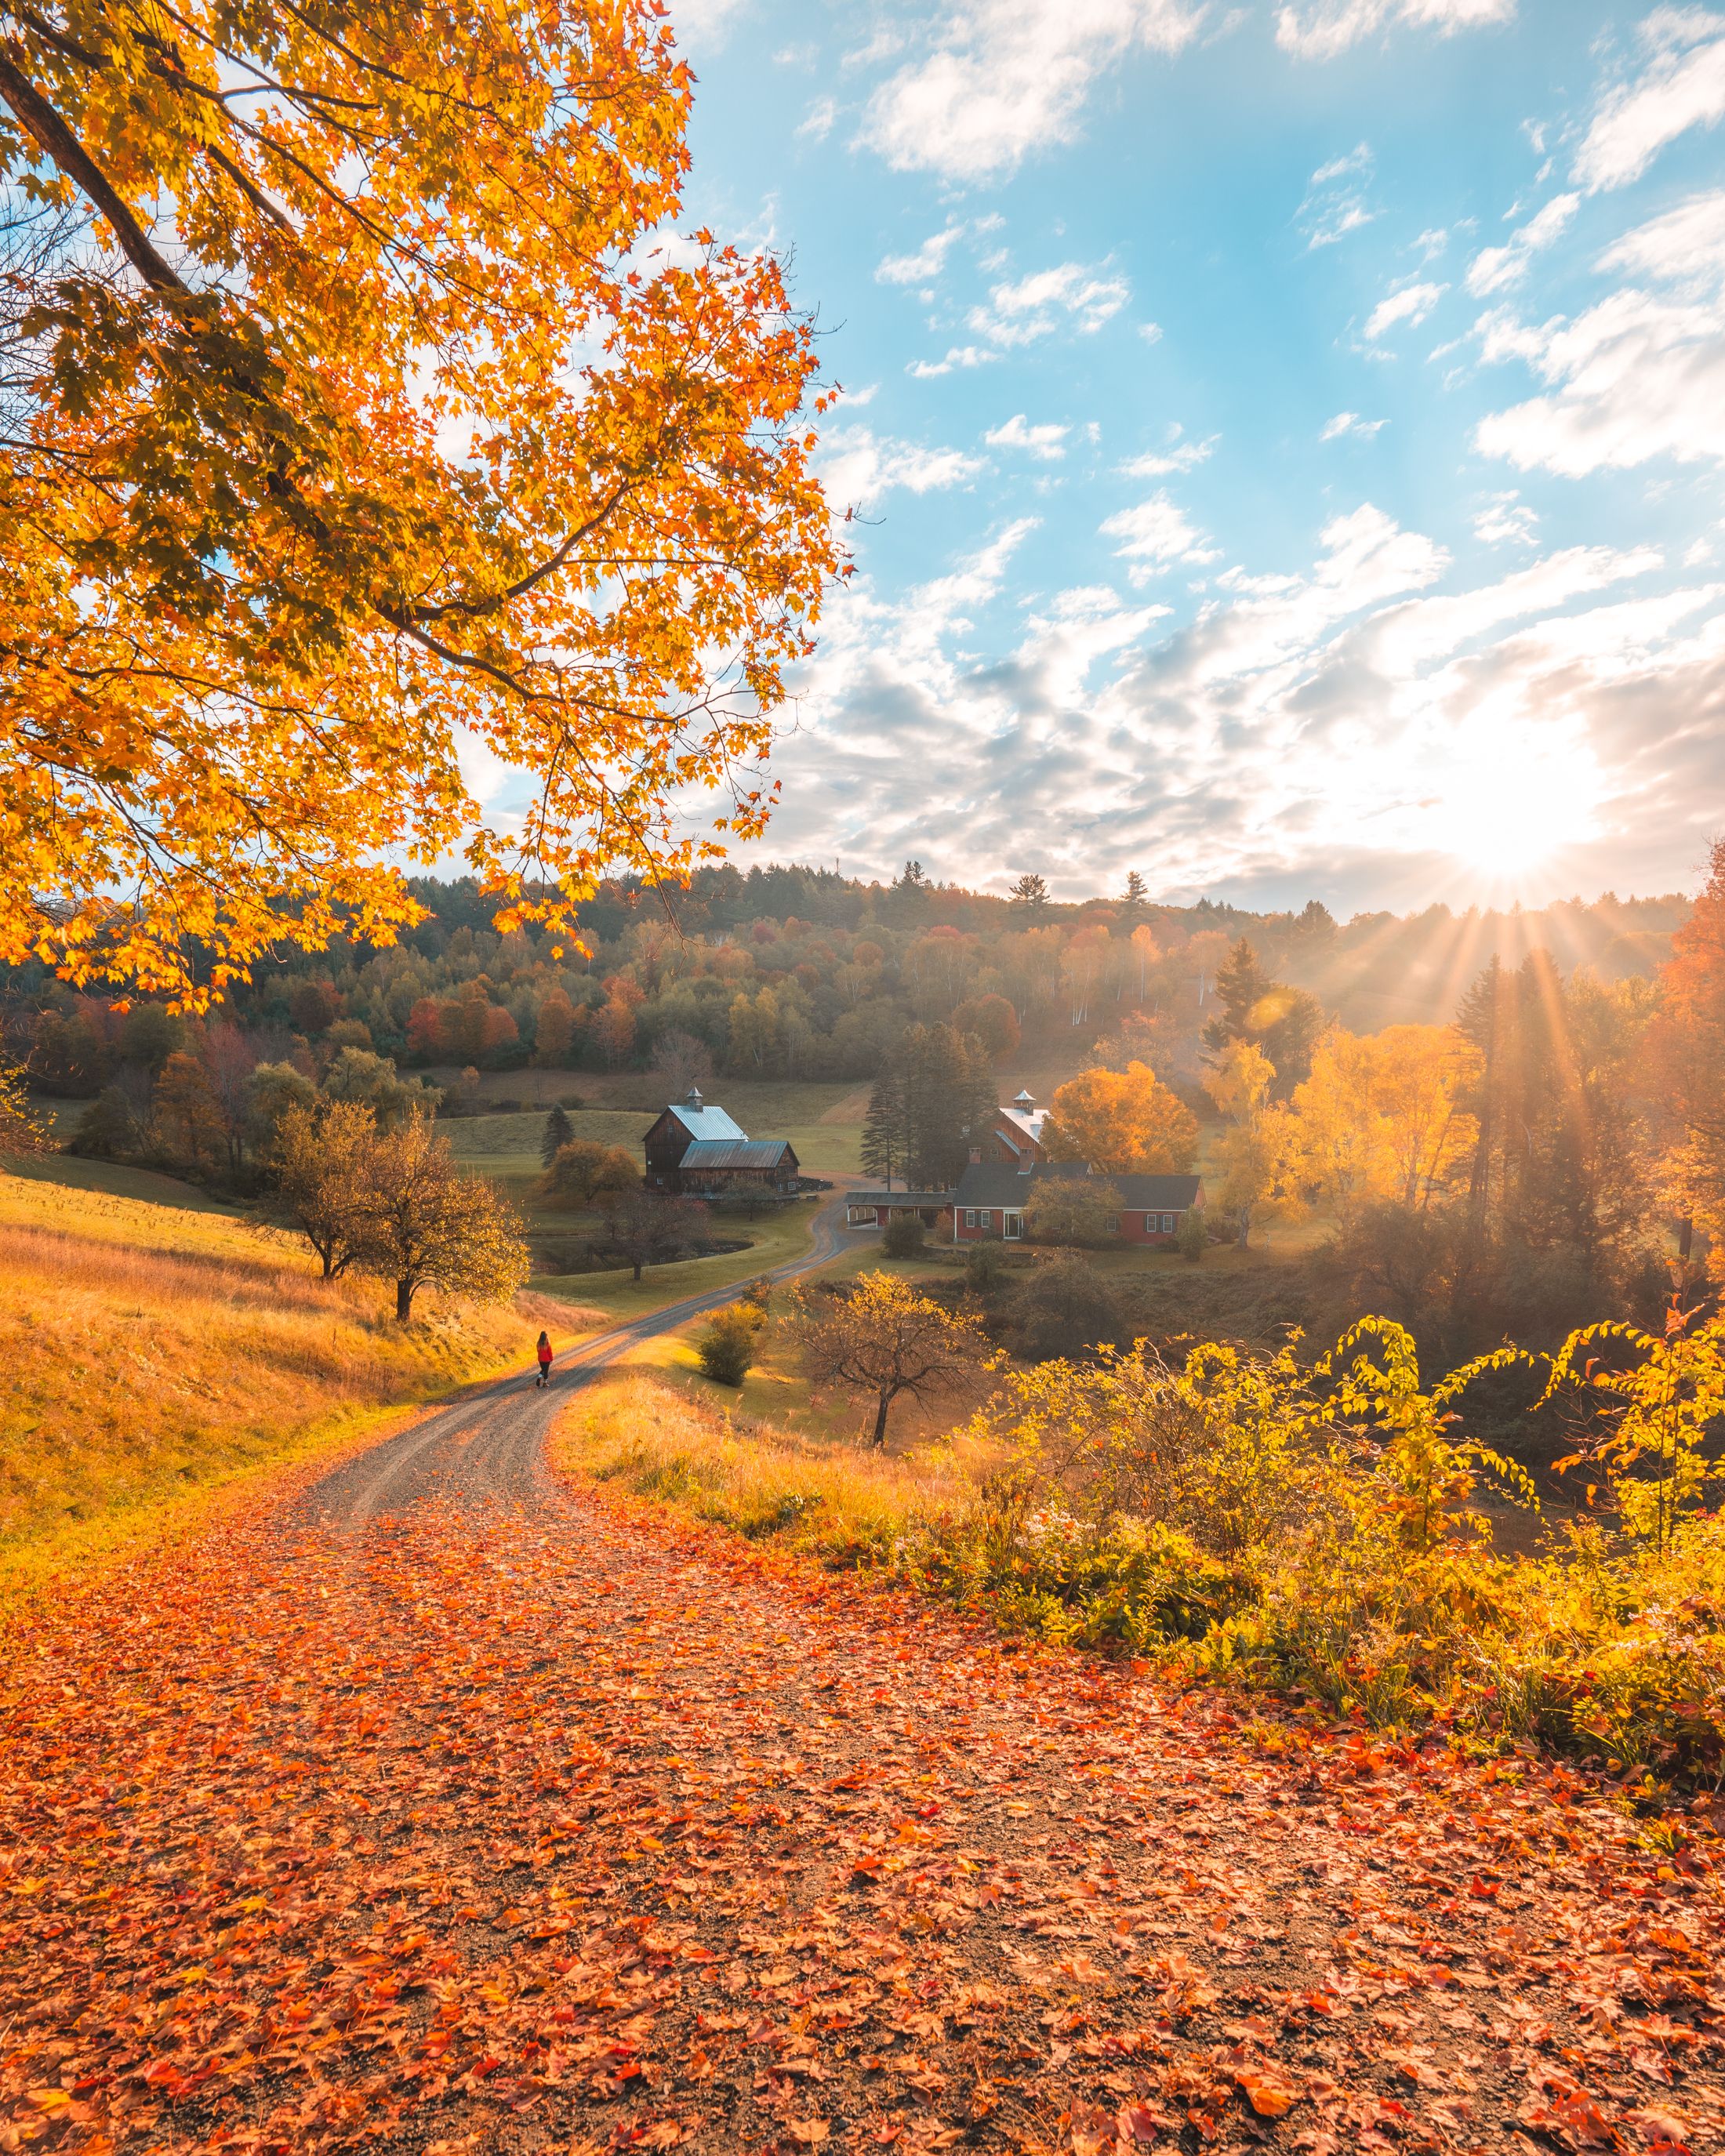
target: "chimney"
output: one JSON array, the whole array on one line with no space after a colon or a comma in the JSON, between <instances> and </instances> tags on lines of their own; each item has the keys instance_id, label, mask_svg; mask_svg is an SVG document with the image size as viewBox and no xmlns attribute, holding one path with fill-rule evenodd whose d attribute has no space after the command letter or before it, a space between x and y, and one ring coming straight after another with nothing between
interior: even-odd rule
<instances>
[{"instance_id":1,"label":"chimney","mask_svg":"<svg viewBox=\"0 0 1725 2156\"><path fill-rule=\"evenodd\" d=\"M983 1158L981 1147L972 1147L969 1151L968 1159L971 1165L981 1165Z\"/></svg>"}]
</instances>

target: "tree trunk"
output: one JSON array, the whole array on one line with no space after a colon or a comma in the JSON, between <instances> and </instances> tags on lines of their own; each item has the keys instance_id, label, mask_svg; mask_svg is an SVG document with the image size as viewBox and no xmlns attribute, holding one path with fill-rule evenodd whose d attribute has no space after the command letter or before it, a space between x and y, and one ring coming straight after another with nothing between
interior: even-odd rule
<instances>
[{"instance_id":1,"label":"tree trunk","mask_svg":"<svg viewBox=\"0 0 1725 2156\"><path fill-rule=\"evenodd\" d=\"M643 1270L643 1262L640 1259L633 1260L633 1280L639 1284L642 1277Z\"/></svg>"},{"instance_id":2,"label":"tree trunk","mask_svg":"<svg viewBox=\"0 0 1725 2156\"><path fill-rule=\"evenodd\" d=\"M890 1394L884 1391L878 1397L877 1409L871 1440L872 1449L878 1450L883 1450L891 1399Z\"/></svg>"},{"instance_id":3,"label":"tree trunk","mask_svg":"<svg viewBox=\"0 0 1725 2156\"><path fill-rule=\"evenodd\" d=\"M396 1284L396 1316L398 1322L404 1323L410 1321L412 1300L414 1291L414 1284L410 1278L398 1279Z\"/></svg>"}]
</instances>

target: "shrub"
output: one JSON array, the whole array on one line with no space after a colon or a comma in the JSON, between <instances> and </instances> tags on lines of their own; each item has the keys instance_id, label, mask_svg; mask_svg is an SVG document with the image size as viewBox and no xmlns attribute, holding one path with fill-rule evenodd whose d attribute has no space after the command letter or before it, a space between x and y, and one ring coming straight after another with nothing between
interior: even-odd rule
<instances>
[{"instance_id":1,"label":"shrub","mask_svg":"<svg viewBox=\"0 0 1725 2156\"><path fill-rule=\"evenodd\" d=\"M1086 1260L1076 1253L1064 1252L1038 1265L1030 1276L1020 1282L1013 1298L1010 1315L1019 1332L1019 1348L1027 1360L1040 1363L1056 1358L1085 1358L1100 1344L1117 1342L1126 1329L1121 1308L1112 1291Z\"/></svg>"},{"instance_id":2,"label":"shrub","mask_svg":"<svg viewBox=\"0 0 1725 2156\"><path fill-rule=\"evenodd\" d=\"M927 1246L927 1235L923 1222L916 1213L897 1209L891 1213L882 1239L882 1248L886 1255L896 1259L908 1259L922 1255Z\"/></svg>"},{"instance_id":3,"label":"shrub","mask_svg":"<svg viewBox=\"0 0 1725 2156\"><path fill-rule=\"evenodd\" d=\"M753 1302L739 1301L716 1312L696 1343L703 1373L712 1381L740 1388L753 1363L767 1313Z\"/></svg>"},{"instance_id":4,"label":"shrub","mask_svg":"<svg viewBox=\"0 0 1725 2156\"><path fill-rule=\"evenodd\" d=\"M1004 1251L997 1241L985 1241L973 1245L967 1256L965 1275L968 1286L980 1295L991 1295L998 1291L1006 1281L1007 1270Z\"/></svg>"},{"instance_id":5,"label":"shrub","mask_svg":"<svg viewBox=\"0 0 1725 2156\"><path fill-rule=\"evenodd\" d=\"M620 1147L607 1146L593 1140L573 1138L558 1147L540 1182L541 1194L548 1203L572 1206L587 1205L609 1194L638 1189L641 1179L633 1156Z\"/></svg>"},{"instance_id":6,"label":"shrub","mask_svg":"<svg viewBox=\"0 0 1725 2156\"><path fill-rule=\"evenodd\" d=\"M1176 1246L1186 1262L1195 1264L1201 1261L1208 1248L1209 1233L1203 1212L1196 1209L1189 1209L1182 1215L1176 1237Z\"/></svg>"}]
</instances>

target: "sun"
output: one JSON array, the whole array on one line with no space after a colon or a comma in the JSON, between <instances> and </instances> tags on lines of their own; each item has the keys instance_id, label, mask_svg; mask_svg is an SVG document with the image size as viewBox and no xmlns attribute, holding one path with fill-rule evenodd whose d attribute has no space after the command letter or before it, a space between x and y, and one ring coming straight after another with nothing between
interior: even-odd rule
<instances>
[{"instance_id":1,"label":"sun","mask_svg":"<svg viewBox=\"0 0 1725 2156\"><path fill-rule=\"evenodd\" d=\"M1428 850L1448 855L1491 881L1511 884L1596 835L1605 788L1589 746L1567 726L1511 724L1473 724L1451 736L1439 755L1432 788L1420 804L1418 842Z\"/></svg>"}]
</instances>

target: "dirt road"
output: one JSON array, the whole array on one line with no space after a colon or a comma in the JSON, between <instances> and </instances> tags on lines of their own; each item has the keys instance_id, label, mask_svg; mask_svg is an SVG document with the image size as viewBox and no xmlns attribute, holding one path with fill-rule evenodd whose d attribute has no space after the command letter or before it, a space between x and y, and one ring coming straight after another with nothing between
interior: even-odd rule
<instances>
[{"instance_id":1,"label":"dirt road","mask_svg":"<svg viewBox=\"0 0 1725 2156\"><path fill-rule=\"evenodd\" d=\"M1720 2039L1725 1938L1716 1843L1645 1824L1561 1768L1468 1761L1255 1698L1161 1691L1132 1663L1026 1645L891 1586L783 1565L740 1541L593 1490L542 1486L540 1451L562 1394L507 1383L473 1396L326 1478L312 1507L276 1508L73 1591L0 1677L0 2150L57 2156L650 2156L650 2152L1003 2156L1694 2156L1725 2145ZM608 1331L578 1350L576 1382L649 1332L724 1299L722 1290Z\"/></svg>"},{"instance_id":2,"label":"dirt road","mask_svg":"<svg viewBox=\"0 0 1725 2156\"><path fill-rule=\"evenodd\" d=\"M428 1501L536 1502L547 1500L552 1491L543 1458L545 1438L572 1387L581 1384L649 1338L675 1328L735 1299L740 1282L690 1296L591 1336L558 1358L552 1386L536 1388L532 1368L476 1389L412 1427L356 1456L313 1486L303 1502L309 1515L326 1523L356 1530L374 1517L398 1515ZM775 1282L788 1281L828 1262L855 1239L844 1224L845 1195L841 1190L814 1214L809 1250L763 1276Z\"/></svg>"}]
</instances>

